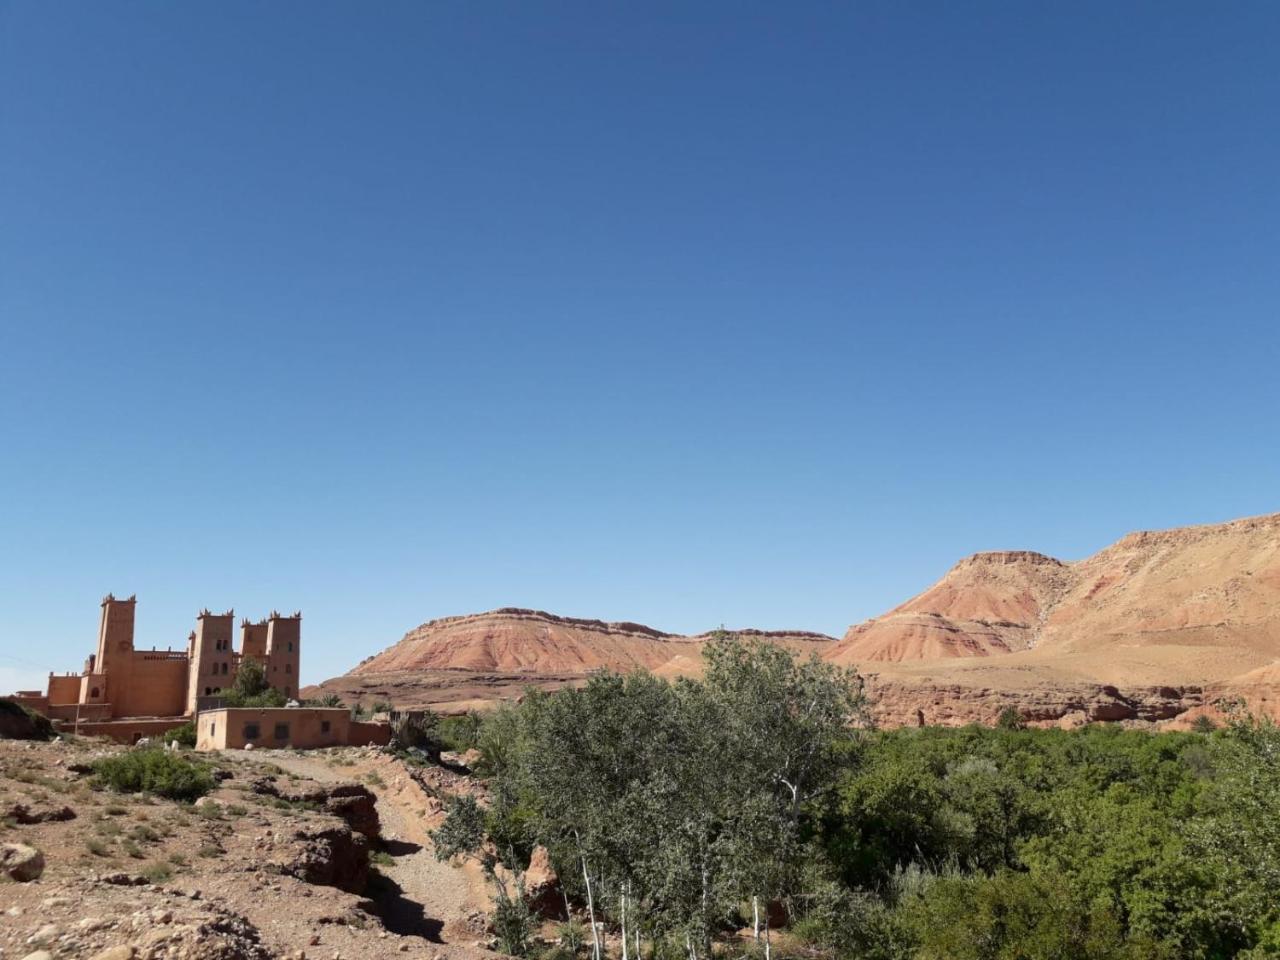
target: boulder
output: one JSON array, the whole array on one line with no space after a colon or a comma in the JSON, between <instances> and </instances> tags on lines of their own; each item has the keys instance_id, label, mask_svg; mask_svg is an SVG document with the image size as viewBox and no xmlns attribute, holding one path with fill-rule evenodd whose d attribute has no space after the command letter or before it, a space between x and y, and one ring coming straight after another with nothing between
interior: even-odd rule
<instances>
[{"instance_id":1,"label":"boulder","mask_svg":"<svg viewBox=\"0 0 1280 960\"><path fill-rule=\"evenodd\" d=\"M0 844L0 872L16 882L28 882L38 879L43 873L45 866L45 857L38 849L24 844L12 843Z\"/></svg>"},{"instance_id":2,"label":"boulder","mask_svg":"<svg viewBox=\"0 0 1280 960\"><path fill-rule=\"evenodd\" d=\"M529 865L524 875L525 894L532 909L540 915L552 919L565 919L564 902L556 874L551 865L549 854L546 848L540 845L534 848Z\"/></svg>"},{"instance_id":3,"label":"boulder","mask_svg":"<svg viewBox=\"0 0 1280 960\"><path fill-rule=\"evenodd\" d=\"M351 893L362 894L368 881L369 865L368 860L370 844L367 838L343 824L330 827L311 828L298 831L293 840L301 842L301 848L291 861L283 865L284 872L308 883L335 887Z\"/></svg>"},{"instance_id":4,"label":"boulder","mask_svg":"<svg viewBox=\"0 0 1280 960\"><path fill-rule=\"evenodd\" d=\"M30 805L16 801L6 807L0 807L0 819L9 819L19 824L26 825L47 822L59 822L74 819L77 815L73 809L66 805L55 806Z\"/></svg>"}]
</instances>

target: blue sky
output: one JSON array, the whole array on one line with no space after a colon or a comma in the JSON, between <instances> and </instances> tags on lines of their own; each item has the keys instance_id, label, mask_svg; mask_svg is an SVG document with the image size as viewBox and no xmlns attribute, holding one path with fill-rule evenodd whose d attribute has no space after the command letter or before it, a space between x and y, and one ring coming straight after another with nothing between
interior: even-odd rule
<instances>
[{"instance_id":1,"label":"blue sky","mask_svg":"<svg viewBox=\"0 0 1280 960\"><path fill-rule=\"evenodd\" d=\"M1280 177L1280 7L1272 3L705 3L28 3L0 2L0 687L80 664L93 645L101 595L139 593L139 645L182 645L199 607L304 611L305 680L339 673L425 619L512 604L692 631L719 625L840 631L912 595L973 550L1024 547L1080 558L1128 532L1280 510Z\"/></svg>"}]
</instances>

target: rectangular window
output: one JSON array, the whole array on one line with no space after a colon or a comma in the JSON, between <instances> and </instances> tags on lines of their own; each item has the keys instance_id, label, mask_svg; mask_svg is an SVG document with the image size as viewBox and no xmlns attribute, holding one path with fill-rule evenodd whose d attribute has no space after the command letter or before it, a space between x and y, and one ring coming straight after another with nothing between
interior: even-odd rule
<instances>
[{"instance_id":1,"label":"rectangular window","mask_svg":"<svg viewBox=\"0 0 1280 960\"><path fill-rule=\"evenodd\" d=\"M274 736L276 740L287 740L289 737L289 723L277 723L275 726Z\"/></svg>"},{"instance_id":2,"label":"rectangular window","mask_svg":"<svg viewBox=\"0 0 1280 960\"><path fill-rule=\"evenodd\" d=\"M327 720L323 720L321 723L321 732L326 734L330 732L331 727L331 723Z\"/></svg>"},{"instance_id":3,"label":"rectangular window","mask_svg":"<svg viewBox=\"0 0 1280 960\"><path fill-rule=\"evenodd\" d=\"M259 723L245 723L243 735L245 740L257 740L260 736L260 732Z\"/></svg>"}]
</instances>

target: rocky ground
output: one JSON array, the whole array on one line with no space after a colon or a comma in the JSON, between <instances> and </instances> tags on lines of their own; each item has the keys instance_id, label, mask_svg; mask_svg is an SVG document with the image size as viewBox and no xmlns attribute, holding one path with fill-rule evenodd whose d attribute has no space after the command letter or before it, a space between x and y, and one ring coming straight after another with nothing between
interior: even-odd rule
<instances>
[{"instance_id":1,"label":"rocky ground","mask_svg":"<svg viewBox=\"0 0 1280 960\"><path fill-rule=\"evenodd\" d=\"M412 769L378 749L231 752L207 756L221 778L215 791L194 805L99 789L87 769L93 759L124 748L85 739L47 743L0 741L0 957L4 960L80 958L99 960L258 960L262 958L354 958L393 956L456 960L489 956L485 917L489 898L477 869L437 863L427 832L442 817L443 796L480 789L469 779L438 768Z\"/></svg>"}]
</instances>

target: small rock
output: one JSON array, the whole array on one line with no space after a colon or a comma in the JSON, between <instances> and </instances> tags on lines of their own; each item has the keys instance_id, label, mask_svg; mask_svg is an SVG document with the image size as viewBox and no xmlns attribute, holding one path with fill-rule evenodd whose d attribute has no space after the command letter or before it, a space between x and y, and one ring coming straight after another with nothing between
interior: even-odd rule
<instances>
[{"instance_id":1,"label":"small rock","mask_svg":"<svg viewBox=\"0 0 1280 960\"><path fill-rule=\"evenodd\" d=\"M53 924L47 924L28 937L27 942L31 944L45 944L56 940L60 932L58 927Z\"/></svg>"},{"instance_id":2,"label":"small rock","mask_svg":"<svg viewBox=\"0 0 1280 960\"><path fill-rule=\"evenodd\" d=\"M132 946L126 945L118 945L106 949L94 955L92 960L132 960L136 956L136 952Z\"/></svg>"},{"instance_id":3,"label":"small rock","mask_svg":"<svg viewBox=\"0 0 1280 960\"><path fill-rule=\"evenodd\" d=\"M8 843L0 845L0 872L17 882L28 882L38 879L43 873L45 866L45 857L38 849L24 844Z\"/></svg>"},{"instance_id":4,"label":"small rock","mask_svg":"<svg viewBox=\"0 0 1280 960\"><path fill-rule=\"evenodd\" d=\"M39 950L28 954L21 960L52 960L52 955L47 951L43 950Z\"/></svg>"}]
</instances>

